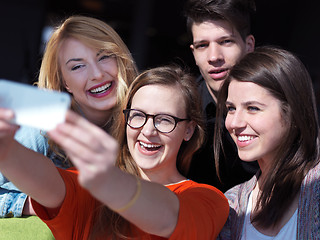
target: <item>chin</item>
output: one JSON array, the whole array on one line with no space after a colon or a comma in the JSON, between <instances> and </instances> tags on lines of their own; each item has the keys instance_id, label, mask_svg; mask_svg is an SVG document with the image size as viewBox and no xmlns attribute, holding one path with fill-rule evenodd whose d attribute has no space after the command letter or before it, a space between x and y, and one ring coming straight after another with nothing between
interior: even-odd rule
<instances>
[{"instance_id":1,"label":"chin","mask_svg":"<svg viewBox=\"0 0 320 240\"><path fill-rule=\"evenodd\" d=\"M252 162L256 161L257 158L255 158L248 156L244 156L240 154L239 153L239 157L242 161L247 162Z\"/></svg>"}]
</instances>

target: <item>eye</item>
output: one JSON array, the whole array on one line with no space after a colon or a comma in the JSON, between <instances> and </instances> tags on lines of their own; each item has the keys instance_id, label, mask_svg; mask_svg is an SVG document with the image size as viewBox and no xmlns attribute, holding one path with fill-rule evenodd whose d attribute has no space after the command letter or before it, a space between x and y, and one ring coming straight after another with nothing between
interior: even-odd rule
<instances>
[{"instance_id":1,"label":"eye","mask_svg":"<svg viewBox=\"0 0 320 240\"><path fill-rule=\"evenodd\" d=\"M102 55L99 59L99 61L108 61L114 57L116 55L112 54L104 54L106 55Z\"/></svg>"},{"instance_id":2,"label":"eye","mask_svg":"<svg viewBox=\"0 0 320 240\"><path fill-rule=\"evenodd\" d=\"M136 111L131 111L129 117L131 118L129 119L138 118L144 118L145 116L142 112Z\"/></svg>"},{"instance_id":3,"label":"eye","mask_svg":"<svg viewBox=\"0 0 320 240\"><path fill-rule=\"evenodd\" d=\"M253 112L259 111L261 109L255 106L249 106L247 107L248 111Z\"/></svg>"},{"instance_id":4,"label":"eye","mask_svg":"<svg viewBox=\"0 0 320 240\"><path fill-rule=\"evenodd\" d=\"M207 43L198 43L194 45L195 49L199 49L208 47L210 45Z\"/></svg>"},{"instance_id":5,"label":"eye","mask_svg":"<svg viewBox=\"0 0 320 240\"><path fill-rule=\"evenodd\" d=\"M104 56L100 57L99 61L105 60L110 58L110 56L106 55L102 55Z\"/></svg>"},{"instance_id":6,"label":"eye","mask_svg":"<svg viewBox=\"0 0 320 240\"><path fill-rule=\"evenodd\" d=\"M85 66L83 64L79 64L74 66L71 68L71 71L75 71Z\"/></svg>"},{"instance_id":7,"label":"eye","mask_svg":"<svg viewBox=\"0 0 320 240\"><path fill-rule=\"evenodd\" d=\"M158 115L156 118L156 122L159 124L174 124L175 122L173 118L171 116L167 115Z\"/></svg>"},{"instance_id":8,"label":"eye","mask_svg":"<svg viewBox=\"0 0 320 240\"><path fill-rule=\"evenodd\" d=\"M233 39L232 39L225 39L221 41L220 44L223 45L230 45L235 42L234 41Z\"/></svg>"},{"instance_id":9,"label":"eye","mask_svg":"<svg viewBox=\"0 0 320 240\"><path fill-rule=\"evenodd\" d=\"M235 111L235 107L230 105L228 105L226 106L228 114L230 112L231 112Z\"/></svg>"}]
</instances>

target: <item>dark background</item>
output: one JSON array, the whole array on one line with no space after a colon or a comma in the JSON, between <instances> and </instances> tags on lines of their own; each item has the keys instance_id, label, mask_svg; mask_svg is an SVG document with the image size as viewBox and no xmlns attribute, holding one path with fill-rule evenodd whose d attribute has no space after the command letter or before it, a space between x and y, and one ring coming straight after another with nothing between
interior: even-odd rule
<instances>
[{"instance_id":1,"label":"dark background","mask_svg":"<svg viewBox=\"0 0 320 240\"><path fill-rule=\"evenodd\" d=\"M129 48L140 70L176 61L183 62L187 65L197 74L197 68L194 63L192 54L189 48L190 40L187 34L184 15L182 11L186 0L46 0L15 0L7 1L1 0L0 5L0 27L1 31L0 46L0 77L22 82L33 83L36 79L41 60L41 35L45 26L52 26L71 14L83 14L101 19L108 23L117 31ZM280 46L297 54L307 67L312 77L316 91L316 95L320 96L318 92L320 88L320 62L319 58L320 52L320 31L319 8L316 0L299 1L295 0L256 0L257 10L253 23L252 31L256 39L256 45L270 44Z\"/></svg>"}]
</instances>

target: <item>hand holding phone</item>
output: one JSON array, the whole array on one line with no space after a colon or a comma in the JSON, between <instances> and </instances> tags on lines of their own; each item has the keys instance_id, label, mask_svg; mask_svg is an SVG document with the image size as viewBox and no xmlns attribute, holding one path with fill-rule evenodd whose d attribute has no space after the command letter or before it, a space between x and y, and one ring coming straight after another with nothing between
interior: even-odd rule
<instances>
[{"instance_id":1,"label":"hand holding phone","mask_svg":"<svg viewBox=\"0 0 320 240\"><path fill-rule=\"evenodd\" d=\"M15 115L14 124L23 125L41 129L46 131L54 129L58 124L64 122L66 113L70 106L71 102L71 97L66 93L56 91L40 89L34 86L29 85L6 80L0 80L0 107L14 110Z\"/></svg>"}]
</instances>

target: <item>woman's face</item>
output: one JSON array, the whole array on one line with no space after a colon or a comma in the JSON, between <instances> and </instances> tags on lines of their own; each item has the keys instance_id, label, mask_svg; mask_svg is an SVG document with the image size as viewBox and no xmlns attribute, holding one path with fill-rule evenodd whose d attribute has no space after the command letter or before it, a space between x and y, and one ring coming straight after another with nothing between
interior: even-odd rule
<instances>
[{"instance_id":1,"label":"woman's face","mask_svg":"<svg viewBox=\"0 0 320 240\"><path fill-rule=\"evenodd\" d=\"M225 123L226 127L237 145L239 157L245 161L251 161L258 160L259 164L270 163L274 158L277 148L283 140L283 138L288 129L288 127L282 116L281 104L279 100L274 97L265 89L256 84L249 82L243 82L232 80L229 86L226 104L228 111Z\"/></svg>"},{"instance_id":2,"label":"woman's face","mask_svg":"<svg viewBox=\"0 0 320 240\"><path fill-rule=\"evenodd\" d=\"M176 158L182 142L191 138L194 130L193 122L187 121L178 122L175 129L169 133L160 133L154 126L152 117L148 117L145 125L137 129L134 129L127 125L127 140L129 150L133 158L141 170L147 175L154 174L164 176L172 174L172 171L176 171ZM155 85L148 85L142 87L137 91L132 100L131 109L136 109L148 114L168 114L183 119L187 117L185 101L178 87Z\"/></svg>"},{"instance_id":3,"label":"woman's face","mask_svg":"<svg viewBox=\"0 0 320 240\"><path fill-rule=\"evenodd\" d=\"M74 38L68 38L63 42L58 56L59 60L60 68L67 89L73 96L76 101L80 106L85 115L94 114L98 111L103 111L108 110L115 106L117 99L117 87L118 83L117 74L118 72L116 58L106 51L91 48Z\"/></svg>"}]
</instances>

